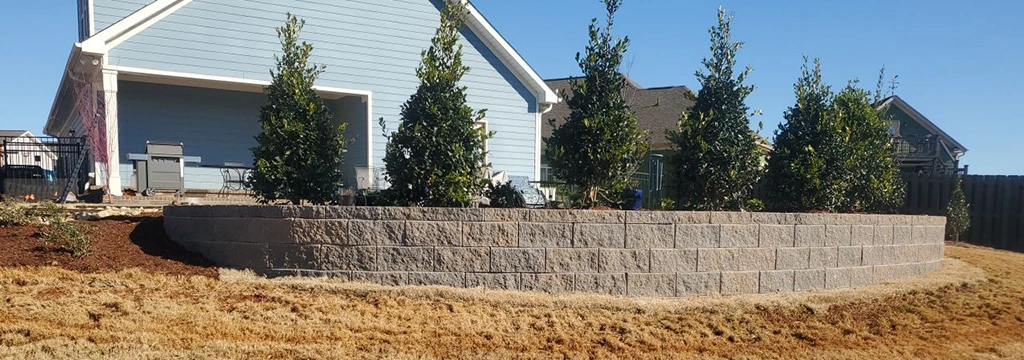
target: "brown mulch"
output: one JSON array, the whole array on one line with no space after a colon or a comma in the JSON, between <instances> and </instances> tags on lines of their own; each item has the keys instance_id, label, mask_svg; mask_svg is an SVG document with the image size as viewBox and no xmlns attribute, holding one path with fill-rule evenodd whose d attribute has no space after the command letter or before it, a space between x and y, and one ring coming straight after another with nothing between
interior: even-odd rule
<instances>
[{"instance_id":1,"label":"brown mulch","mask_svg":"<svg viewBox=\"0 0 1024 360\"><path fill-rule=\"evenodd\" d=\"M153 273L188 276L197 275L213 278L218 278L218 270L213 264L199 255L188 251L168 239L163 228L163 218L156 215L122 218L85 222L91 228L89 234L92 240L88 256L75 258L55 245L44 242L41 238L39 226L0 227L0 267L41 266L52 266L83 273L104 273L136 268Z\"/></svg>"}]
</instances>

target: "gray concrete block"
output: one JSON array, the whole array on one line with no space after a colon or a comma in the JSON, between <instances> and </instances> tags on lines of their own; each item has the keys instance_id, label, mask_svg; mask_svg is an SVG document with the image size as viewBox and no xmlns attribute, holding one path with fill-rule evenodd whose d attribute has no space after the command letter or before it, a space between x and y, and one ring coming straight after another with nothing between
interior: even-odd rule
<instances>
[{"instance_id":1,"label":"gray concrete block","mask_svg":"<svg viewBox=\"0 0 1024 360\"><path fill-rule=\"evenodd\" d=\"M757 247L759 239L759 224L744 224L740 225L728 224L722 224L721 228L720 247Z\"/></svg>"},{"instance_id":2,"label":"gray concrete block","mask_svg":"<svg viewBox=\"0 0 1024 360\"><path fill-rule=\"evenodd\" d=\"M900 215L875 215L871 216L875 221L875 225L882 225L895 226L900 225L905 226L909 226L913 225L913 220L912 216Z\"/></svg>"},{"instance_id":3,"label":"gray concrete block","mask_svg":"<svg viewBox=\"0 0 1024 360\"><path fill-rule=\"evenodd\" d=\"M296 244L323 244L348 245L348 240L349 224L348 220L321 220L299 219L291 219L291 225L292 229L291 233L292 237L292 242ZM249 224L250 227L259 231L267 230L262 223L267 220L262 220L258 223Z\"/></svg>"},{"instance_id":4,"label":"gray concrete block","mask_svg":"<svg viewBox=\"0 0 1024 360\"><path fill-rule=\"evenodd\" d=\"M805 247L824 246L825 242L826 229L824 225L796 225L795 234L795 247ZM797 214L800 215L808 215L806 214Z\"/></svg>"},{"instance_id":5,"label":"gray concrete block","mask_svg":"<svg viewBox=\"0 0 1024 360\"><path fill-rule=\"evenodd\" d=\"M519 246L527 247L572 248L573 224L569 223L528 223L524 222L519 224Z\"/></svg>"},{"instance_id":6,"label":"gray concrete block","mask_svg":"<svg viewBox=\"0 0 1024 360\"><path fill-rule=\"evenodd\" d=\"M755 212L750 214L752 222L764 225L794 225L797 221L797 214L793 213L777 213Z\"/></svg>"},{"instance_id":7,"label":"gray concrete block","mask_svg":"<svg viewBox=\"0 0 1024 360\"><path fill-rule=\"evenodd\" d=\"M435 249L431 247L380 247L378 255L378 270L383 271L403 271L426 272L434 271L435 267L434 261L436 257Z\"/></svg>"},{"instance_id":8,"label":"gray concrete block","mask_svg":"<svg viewBox=\"0 0 1024 360\"><path fill-rule=\"evenodd\" d=\"M323 270L334 271L373 271L377 270L377 247L321 245L320 259Z\"/></svg>"},{"instance_id":9,"label":"gray concrete block","mask_svg":"<svg viewBox=\"0 0 1024 360\"><path fill-rule=\"evenodd\" d=\"M206 258L221 267L260 270L269 268L268 244L236 243L206 242L191 242L190 248L194 248Z\"/></svg>"},{"instance_id":10,"label":"gray concrete block","mask_svg":"<svg viewBox=\"0 0 1024 360\"><path fill-rule=\"evenodd\" d=\"M752 223L752 215L748 212L727 212L719 211L710 213L710 222L713 224L748 224Z\"/></svg>"},{"instance_id":11,"label":"gray concrete block","mask_svg":"<svg viewBox=\"0 0 1024 360\"><path fill-rule=\"evenodd\" d=\"M528 222L551 223L578 223L601 224L625 224L625 211L599 210L530 210L528 214Z\"/></svg>"},{"instance_id":12,"label":"gray concrete block","mask_svg":"<svg viewBox=\"0 0 1024 360\"><path fill-rule=\"evenodd\" d=\"M759 293L760 277L760 272L754 271L748 272L722 272L722 284L721 288L722 294L755 294Z\"/></svg>"},{"instance_id":13,"label":"gray concrete block","mask_svg":"<svg viewBox=\"0 0 1024 360\"><path fill-rule=\"evenodd\" d=\"M644 273L650 271L650 258L651 250L635 249L599 249L599 271L602 273L616 273L637 272Z\"/></svg>"},{"instance_id":14,"label":"gray concrete block","mask_svg":"<svg viewBox=\"0 0 1024 360\"><path fill-rule=\"evenodd\" d=\"M519 228L518 223L506 222L467 222L463 224L463 246L480 247L490 246L503 247L514 247L519 246Z\"/></svg>"},{"instance_id":15,"label":"gray concrete block","mask_svg":"<svg viewBox=\"0 0 1024 360\"><path fill-rule=\"evenodd\" d=\"M383 221L361 220L350 220L348 242L351 245L363 246L380 245L406 245L410 243L406 239L406 223L403 221Z\"/></svg>"},{"instance_id":16,"label":"gray concrete block","mask_svg":"<svg viewBox=\"0 0 1024 360\"><path fill-rule=\"evenodd\" d=\"M825 285L825 269L813 269L809 270L795 270L795 276L794 291L806 291L811 290L824 289Z\"/></svg>"},{"instance_id":17,"label":"gray concrete block","mask_svg":"<svg viewBox=\"0 0 1024 360\"><path fill-rule=\"evenodd\" d=\"M626 224L625 245L626 248L641 249L653 249L657 248L664 249L670 249L674 247L674 235L675 229L674 225L668 224Z\"/></svg>"},{"instance_id":18,"label":"gray concrete block","mask_svg":"<svg viewBox=\"0 0 1024 360\"><path fill-rule=\"evenodd\" d=\"M735 259L736 253L736 249L708 248L710 249L698 249L697 272L732 271L737 269Z\"/></svg>"},{"instance_id":19,"label":"gray concrete block","mask_svg":"<svg viewBox=\"0 0 1024 360\"><path fill-rule=\"evenodd\" d=\"M852 226L848 225L826 225L825 246L851 246Z\"/></svg>"},{"instance_id":20,"label":"gray concrete block","mask_svg":"<svg viewBox=\"0 0 1024 360\"><path fill-rule=\"evenodd\" d=\"M842 289L851 287L852 274L851 273L850 268L840 268L838 269L826 269L825 288L828 289Z\"/></svg>"},{"instance_id":21,"label":"gray concrete block","mask_svg":"<svg viewBox=\"0 0 1024 360\"><path fill-rule=\"evenodd\" d=\"M468 273L466 276L466 281L467 287L473 288L478 287L482 287L487 289L500 290L520 290L521 275L517 273Z\"/></svg>"},{"instance_id":22,"label":"gray concrete block","mask_svg":"<svg viewBox=\"0 0 1024 360\"><path fill-rule=\"evenodd\" d=\"M654 249L651 253L651 266L650 271L653 273L672 273L695 272L697 269L697 249Z\"/></svg>"},{"instance_id":23,"label":"gray concrete block","mask_svg":"<svg viewBox=\"0 0 1024 360\"><path fill-rule=\"evenodd\" d=\"M760 274L760 281L759 292L763 294L793 292L794 288L795 274L794 270L777 270L773 271L762 271Z\"/></svg>"},{"instance_id":24,"label":"gray concrete block","mask_svg":"<svg viewBox=\"0 0 1024 360\"><path fill-rule=\"evenodd\" d=\"M575 248L571 249L557 248L548 248L546 251L546 259L545 263L547 272L558 273L597 273L599 270L599 249L589 249Z\"/></svg>"},{"instance_id":25,"label":"gray concrete block","mask_svg":"<svg viewBox=\"0 0 1024 360\"><path fill-rule=\"evenodd\" d=\"M865 246L862 250L862 265L867 266L872 266L885 264L886 259L885 252L885 246Z\"/></svg>"},{"instance_id":26,"label":"gray concrete block","mask_svg":"<svg viewBox=\"0 0 1024 360\"><path fill-rule=\"evenodd\" d=\"M594 224L578 223L574 225L573 246L579 248L624 248L625 244L625 224Z\"/></svg>"},{"instance_id":27,"label":"gray concrete block","mask_svg":"<svg viewBox=\"0 0 1024 360\"><path fill-rule=\"evenodd\" d=\"M710 212L669 211L626 211L626 224L710 224Z\"/></svg>"},{"instance_id":28,"label":"gray concrete block","mask_svg":"<svg viewBox=\"0 0 1024 360\"><path fill-rule=\"evenodd\" d=\"M527 221L528 216L528 212L533 211L526 209L512 209L490 208L479 209L482 216L482 221L489 222L517 222Z\"/></svg>"},{"instance_id":29,"label":"gray concrete block","mask_svg":"<svg viewBox=\"0 0 1024 360\"><path fill-rule=\"evenodd\" d=\"M838 247L815 247L810 249L809 268L813 269L824 268L834 268L838 266Z\"/></svg>"},{"instance_id":30,"label":"gray concrete block","mask_svg":"<svg viewBox=\"0 0 1024 360\"><path fill-rule=\"evenodd\" d=\"M463 238L461 223L452 221L408 221L406 228L406 242L398 244L384 243L388 245L425 246L461 246Z\"/></svg>"},{"instance_id":31,"label":"gray concrete block","mask_svg":"<svg viewBox=\"0 0 1024 360\"><path fill-rule=\"evenodd\" d=\"M946 218L943 216L911 216L911 225L918 226L933 226L944 227L946 224Z\"/></svg>"},{"instance_id":32,"label":"gray concrete block","mask_svg":"<svg viewBox=\"0 0 1024 360\"><path fill-rule=\"evenodd\" d=\"M461 247L436 247L436 255L435 270L441 272L486 272L490 270L491 263L490 254L490 248L482 247L477 248Z\"/></svg>"},{"instance_id":33,"label":"gray concrete block","mask_svg":"<svg viewBox=\"0 0 1024 360\"><path fill-rule=\"evenodd\" d=\"M622 273L617 274L576 274L574 282L575 286L575 291L582 292L618 296L626 295L626 275Z\"/></svg>"},{"instance_id":34,"label":"gray concrete block","mask_svg":"<svg viewBox=\"0 0 1024 360\"><path fill-rule=\"evenodd\" d=\"M541 248L491 248L491 272L541 272L545 271L545 249Z\"/></svg>"},{"instance_id":35,"label":"gray concrete block","mask_svg":"<svg viewBox=\"0 0 1024 360\"><path fill-rule=\"evenodd\" d=\"M863 266L861 267L856 267L845 269L849 273L850 283L850 287L857 287L872 284L873 280L873 266Z\"/></svg>"},{"instance_id":36,"label":"gray concrete block","mask_svg":"<svg viewBox=\"0 0 1024 360\"><path fill-rule=\"evenodd\" d=\"M268 244L268 255L270 268L275 269L316 269L320 268L320 245L273 244Z\"/></svg>"},{"instance_id":37,"label":"gray concrete block","mask_svg":"<svg viewBox=\"0 0 1024 360\"><path fill-rule=\"evenodd\" d=\"M574 284L575 274L522 274L521 290L524 291L545 292L543 293L557 294L566 293L574 291L575 283Z\"/></svg>"},{"instance_id":38,"label":"gray concrete block","mask_svg":"<svg viewBox=\"0 0 1024 360\"><path fill-rule=\"evenodd\" d=\"M721 272L701 272L699 273L681 273L677 274L677 293L679 296L692 295L706 295L719 294L721 291Z\"/></svg>"},{"instance_id":39,"label":"gray concrete block","mask_svg":"<svg viewBox=\"0 0 1024 360\"><path fill-rule=\"evenodd\" d=\"M873 245L892 245L894 241L894 227L890 225L880 225L874 227L874 238Z\"/></svg>"},{"instance_id":40,"label":"gray concrete block","mask_svg":"<svg viewBox=\"0 0 1024 360\"><path fill-rule=\"evenodd\" d=\"M676 224L675 244L677 248L719 248L720 240L721 225L699 224Z\"/></svg>"},{"instance_id":41,"label":"gray concrete block","mask_svg":"<svg viewBox=\"0 0 1024 360\"><path fill-rule=\"evenodd\" d=\"M759 231L759 247L792 247L795 243L795 225L771 225L761 224Z\"/></svg>"},{"instance_id":42,"label":"gray concrete block","mask_svg":"<svg viewBox=\"0 0 1024 360\"><path fill-rule=\"evenodd\" d=\"M373 272L353 271L351 274L351 281L356 282L375 284L386 286L401 286L409 284L409 280L408 273L404 272Z\"/></svg>"},{"instance_id":43,"label":"gray concrete block","mask_svg":"<svg viewBox=\"0 0 1024 360\"><path fill-rule=\"evenodd\" d=\"M851 240L851 245L855 246L874 245L874 226L870 225L855 225L852 227Z\"/></svg>"},{"instance_id":44,"label":"gray concrete block","mask_svg":"<svg viewBox=\"0 0 1024 360\"><path fill-rule=\"evenodd\" d=\"M777 256L776 269L781 270L800 270L809 268L810 250L809 248L777 248Z\"/></svg>"},{"instance_id":45,"label":"gray concrete block","mask_svg":"<svg viewBox=\"0 0 1024 360\"><path fill-rule=\"evenodd\" d=\"M935 234L934 230L938 227L928 226L914 226L911 230L911 244L927 244L935 242L933 238Z\"/></svg>"},{"instance_id":46,"label":"gray concrete block","mask_svg":"<svg viewBox=\"0 0 1024 360\"><path fill-rule=\"evenodd\" d=\"M894 229L893 245L901 245L908 244L912 243L912 226L895 226Z\"/></svg>"},{"instance_id":47,"label":"gray concrete block","mask_svg":"<svg viewBox=\"0 0 1024 360\"><path fill-rule=\"evenodd\" d=\"M466 274L461 272L412 272L407 275L408 279L407 283L410 285L421 286L443 286L464 288L466 285Z\"/></svg>"},{"instance_id":48,"label":"gray concrete block","mask_svg":"<svg viewBox=\"0 0 1024 360\"><path fill-rule=\"evenodd\" d=\"M851 267L857 267L862 265L863 246L854 246L850 247L838 247L838 267L842 268Z\"/></svg>"},{"instance_id":49,"label":"gray concrete block","mask_svg":"<svg viewBox=\"0 0 1024 360\"><path fill-rule=\"evenodd\" d=\"M639 297L672 297L676 296L676 274L672 273L626 273L627 283L627 292L628 296Z\"/></svg>"},{"instance_id":50,"label":"gray concrete block","mask_svg":"<svg viewBox=\"0 0 1024 360\"><path fill-rule=\"evenodd\" d=\"M734 254L735 270L742 271L767 270L772 270L776 268L776 249L768 248L740 248L734 250Z\"/></svg>"},{"instance_id":51,"label":"gray concrete block","mask_svg":"<svg viewBox=\"0 0 1024 360\"><path fill-rule=\"evenodd\" d=\"M817 213L798 213L796 220L796 225L819 225L836 224L833 214Z\"/></svg>"}]
</instances>

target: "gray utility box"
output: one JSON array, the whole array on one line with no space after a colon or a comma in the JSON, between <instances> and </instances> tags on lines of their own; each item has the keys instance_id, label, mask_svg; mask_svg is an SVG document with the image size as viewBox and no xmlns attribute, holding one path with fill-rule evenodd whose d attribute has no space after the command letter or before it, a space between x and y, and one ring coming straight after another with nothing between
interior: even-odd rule
<instances>
[{"instance_id":1,"label":"gray utility box","mask_svg":"<svg viewBox=\"0 0 1024 360\"><path fill-rule=\"evenodd\" d=\"M173 190L180 194L184 194L184 164L186 160L183 154L183 144L179 143L153 142L146 142L146 154L128 154L128 159L134 161L137 181L137 189L145 195L152 195L153 191L160 190Z\"/></svg>"}]
</instances>

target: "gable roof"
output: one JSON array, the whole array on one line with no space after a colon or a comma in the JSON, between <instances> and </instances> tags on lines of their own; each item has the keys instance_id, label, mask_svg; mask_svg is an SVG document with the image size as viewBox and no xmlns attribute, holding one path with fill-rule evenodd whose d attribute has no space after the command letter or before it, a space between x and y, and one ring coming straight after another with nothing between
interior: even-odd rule
<instances>
[{"instance_id":1,"label":"gable roof","mask_svg":"<svg viewBox=\"0 0 1024 360\"><path fill-rule=\"evenodd\" d=\"M194 0L156 0L75 45L72 49L65 72L60 84L45 127L49 131L57 111L61 96L68 85L68 72L89 56L102 58L118 45L189 4ZM467 6L466 26L487 46L512 73L535 97L540 105L550 105L559 102L557 94L549 88L537 73L476 8L469 0L459 0L465 2Z\"/></svg>"},{"instance_id":2,"label":"gable roof","mask_svg":"<svg viewBox=\"0 0 1024 360\"><path fill-rule=\"evenodd\" d=\"M666 137L666 131L677 129L681 115L694 104L691 97L694 93L685 86L672 86L666 87L644 88L634 81L626 77L626 86L623 90L623 95L625 99L631 106L637 117L639 127L648 131L651 150L662 150L670 148L670 143ZM545 139L550 136L553 129L548 119L555 119L555 125L559 126L564 123L570 112L567 104L563 102L555 105L551 111L543 116L542 129L542 135ZM552 79L546 82L552 89L569 91L569 82L580 77Z\"/></svg>"},{"instance_id":3,"label":"gable roof","mask_svg":"<svg viewBox=\"0 0 1024 360\"><path fill-rule=\"evenodd\" d=\"M32 133L26 130L0 130L0 137L20 137L27 134L32 137Z\"/></svg>"},{"instance_id":4,"label":"gable roof","mask_svg":"<svg viewBox=\"0 0 1024 360\"><path fill-rule=\"evenodd\" d=\"M957 141L910 105L899 96L893 95L883 100L878 107L881 108L888 106L894 106L906 113L909 117L929 131L936 135L955 151L959 151L961 154L967 152L967 148Z\"/></svg>"}]
</instances>

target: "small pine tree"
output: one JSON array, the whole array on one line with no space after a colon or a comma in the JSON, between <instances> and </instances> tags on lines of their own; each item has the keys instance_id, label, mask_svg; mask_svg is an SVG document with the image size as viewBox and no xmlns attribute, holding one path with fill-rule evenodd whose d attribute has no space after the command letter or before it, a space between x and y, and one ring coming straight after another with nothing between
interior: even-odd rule
<instances>
[{"instance_id":1,"label":"small pine tree","mask_svg":"<svg viewBox=\"0 0 1024 360\"><path fill-rule=\"evenodd\" d=\"M298 41L305 22L288 13L286 25L276 29L281 42L283 54L276 56L277 66L276 71L271 71L272 82L265 90L269 102L262 108L259 121L262 131L256 138L258 145L251 149L254 159L254 165L249 184L256 199L263 204L283 199L297 205L304 201L319 205L332 202L343 181L342 162L348 142L343 135L348 124L337 124L333 122L333 114L313 87L316 80L325 70L325 66L308 64L313 48L311 44Z\"/></svg>"},{"instance_id":2,"label":"small pine tree","mask_svg":"<svg viewBox=\"0 0 1024 360\"><path fill-rule=\"evenodd\" d=\"M546 141L546 153L549 158L553 176L579 188L583 196L582 206L591 207L599 204L599 194L623 189L631 176L640 166L648 149L645 132L638 127L637 119L622 94L626 81L620 70L624 53L628 50L629 38L615 39L612 34L614 16L622 4L623 0L605 0L607 23L603 29L598 27L597 18L593 19L589 29L589 42L584 55L577 53L576 57L583 74L582 79L570 81L570 95L567 102L570 114L563 125L555 129ZM611 203L607 199L616 197L605 196L604 202Z\"/></svg>"},{"instance_id":3,"label":"small pine tree","mask_svg":"<svg viewBox=\"0 0 1024 360\"><path fill-rule=\"evenodd\" d=\"M744 102L755 87L742 84L752 68L747 69L735 76L736 53L742 47L742 42L732 42L730 38L731 19L721 6L718 11L718 25L710 29L712 57L702 60L707 72L702 70L695 73L702 86L693 106L682 117L678 131L669 132L668 137L675 147L670 161L674 169L673 179L677 207L688 210L717 210L741 208L743 203L760 176L760 156L756 144L756 135L750 129L749 108Z\"/></svg>"},{"instance_id":4,"label":"small pine tree","mask_svg":"<svg viewBox=\"0 0 1024 360\"><path fill-rule=\"evenodd\" d=\"M384 162L390 187L384 195L392 204L408 206L464 207L470 204L474 196L481 194L488 183L482 171L488 167L484 143L493 135L477 124L485 118L485 110L475 111L466 104L466 87L459 85L460 80L470 69L462 64L462 49L459 32L464 25L465 3L460 0L447 0L441 14L441 22L430 48L422 52L422 62L416 73L421 82L417 90L401 108L401 122L395 132L389 135L382 117L381 126L388 140Z\"/></svg>"},{"instance_id":5,"label":"small pine tree","mask_svg":"<svg viewBox=\"0 0 1024 360\"><path fill-rule=\"evenodd\" d=\"M858 87L858 81L853 81L833 99L833 112L845 131L850 158L847 162L850 182L843 210L857 212L892 213L898 210L905 197L904 186L892 141L892 136L888 133L889 122L884 114L884 109L880 110L875 107L870 93Z\"/></svg>"},{"instance_id":6,"label":"small pine tree","mask_svg":"<svg viewBox=\"0 0 1024 360\"><path fill-rule=\"evenodd\" d=\"M850 182L848 170L851 161L845 141L846 134L835 117L831 102L833 96L830 87L822 82L820 60L814 59L814 69L809 68L806 57L800 78L795 85L796 104L788 109L784 116L786 122L779 125L773 150L769 159L767 179L769 205L773 210L790 211L836 211L844 209Z\"/></svg>"},{"instance_id":7,"label":"small pine tree","mask_svg":"<svg viewBox=\"0 0 1024 360\"><path fill-rule=\"evenodd\" d=\"M947 220L946 229L947 237L951 237L958 242L960 235L970 228L970 206L967 202L963 189L963 184L962 179L958 179L946 208Z\"/></svg>"}]
</instances>

